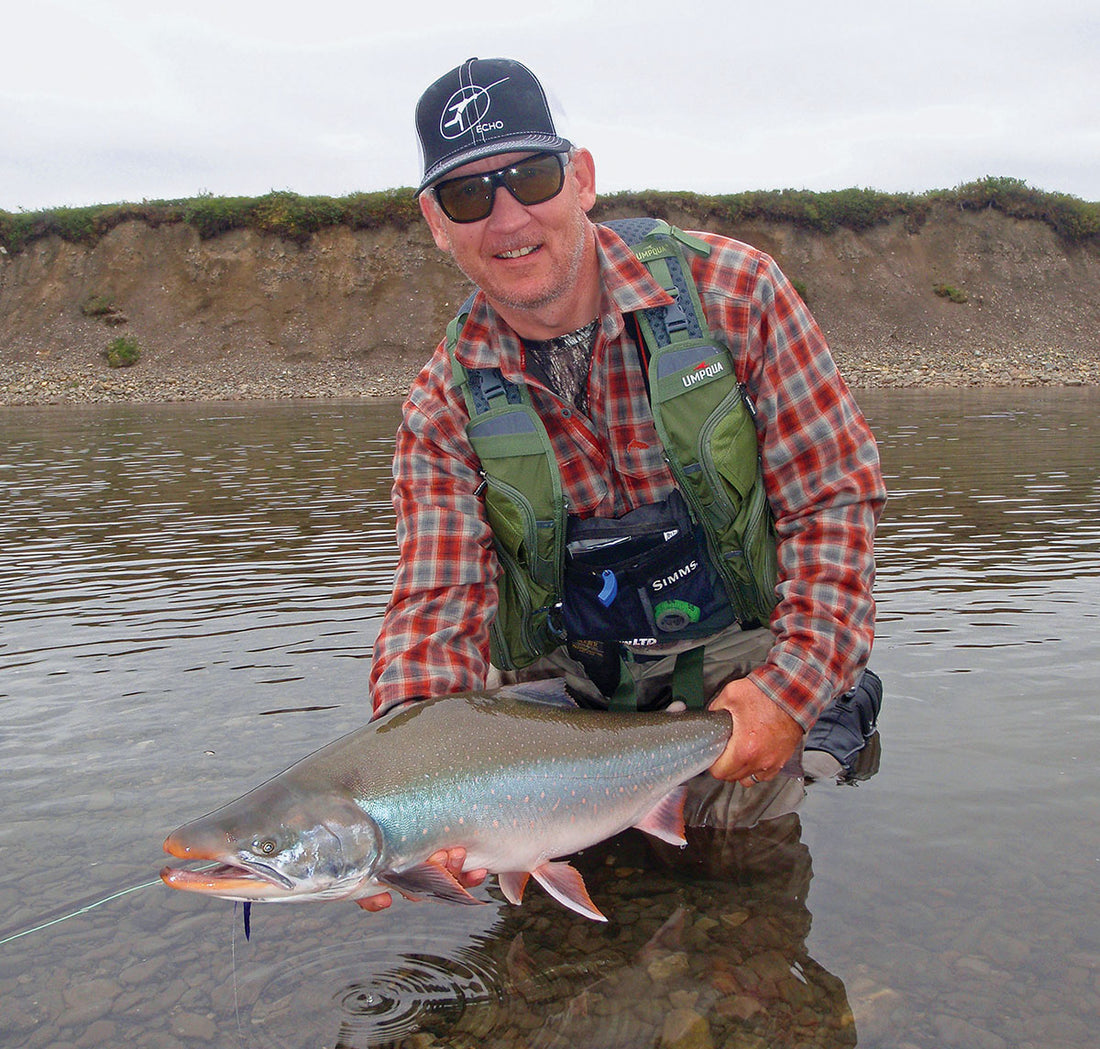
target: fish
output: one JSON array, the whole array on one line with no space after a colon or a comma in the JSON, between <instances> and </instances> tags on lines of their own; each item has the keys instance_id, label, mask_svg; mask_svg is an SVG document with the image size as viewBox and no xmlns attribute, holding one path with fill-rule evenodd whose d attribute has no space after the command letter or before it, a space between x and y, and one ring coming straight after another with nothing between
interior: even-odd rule
<instances>
[{"instance_id":1,"label":"fish","mask_svg":"<svg viewBox=\"0 0 1100 1049\"><path fill-rule=\"evenodd\" d=\"M531 877L561 904L594 921L608 920L589 896L581 874L564 858L632 827L672 844L685 845L683 811L687 781L707 770L724 750L734 727L729 712L607 712L564 705L559 681L414 701L329 743L234 801L172 831L163 849L176 859L214 861L214 866L197 869L166 866L160 876L169 887L237 901L256 902L358 899L393 889L409 899L429 898L464 904L480 903L448 869L429 860L439 849L465 848L464 870L489 870L507 901L519 905Z\"/></svg>"}]
</instances>

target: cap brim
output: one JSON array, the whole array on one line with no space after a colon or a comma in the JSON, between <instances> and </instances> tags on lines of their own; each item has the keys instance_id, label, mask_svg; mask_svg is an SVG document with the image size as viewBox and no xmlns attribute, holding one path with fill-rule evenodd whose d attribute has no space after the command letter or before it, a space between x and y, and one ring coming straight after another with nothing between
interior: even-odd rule
<instances>
[{"instance_id":1,"label":"cap brim","mask_svg":"<svg viewBox=\"0 0 1100 1049\"><path fill-rule=\"evenodd\" d=\"M446 175L465 164L488 157L515 152L568 152L572 147L572 142L559 136L540 136L528 134L511 139L500 139L463 150L436 163L425 175L417 190L418 195L423 192Z\"/></svg>"}]
</instances>

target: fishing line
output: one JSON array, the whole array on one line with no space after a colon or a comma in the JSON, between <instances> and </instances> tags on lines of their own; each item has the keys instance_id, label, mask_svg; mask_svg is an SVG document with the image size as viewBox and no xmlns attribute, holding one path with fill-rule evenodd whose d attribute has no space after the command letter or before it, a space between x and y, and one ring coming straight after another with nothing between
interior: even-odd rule
<instances>
[{"instance_id":1,"label":"fishing line","mask_svg":"<svg viewBox=\"0 0 1100 1049\"><path fill-rule=\"evenodd\" d=\"M154 885L163 884L159 878L155 880L130 887L89 903L71 911L42 922L32 927L15 932L0 939L0 946L36 932L42 931L70 918L87 913L95 908L131 893Z\"/></svg>"},{"instance_id":2,"label":"fishing line","mask_svg":"<svg viewBox=\"0 0 1100 1049\"><path fill-rule=\"evenodd\" d=\"M43 931L61 922L87 913L98 907L144 888L163 884L161 878L122 889L107 896L81 905L57 916L44 919L32 927L14 931L10 930L0 931L0 946L36 932ZM201 870L209 869L218 864L210 864L196 869Z\"/></svg>"}]
</instances>

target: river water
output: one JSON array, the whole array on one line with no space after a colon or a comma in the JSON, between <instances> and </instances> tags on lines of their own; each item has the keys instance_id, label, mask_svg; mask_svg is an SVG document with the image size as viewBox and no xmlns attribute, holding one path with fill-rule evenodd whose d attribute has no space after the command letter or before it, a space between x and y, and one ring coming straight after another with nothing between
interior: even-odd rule
<instances>
[{"instance_id":1,"label":"river water","mask_svg":"<svg viewBox=\"0 0 1100 1049\"><path fill-rule=\"evenodd\" d=\"M632 831L585 853L577 862L609 923L588 923L532 888L518 909L483 888L484 908L402 903L376 917L344 903L254 908L248 941L237 905L170 891L157 880L161 840L172 827L238 795L312 749L365 721L367 667L395 561L388 483L396 403L307 403L9 409L0 412L0 871L0 1046L186 1046L327 1047L406 1046L712 1046L1091 1047L1100 1042L1100 428L1096 390L865 392L859 396L879 440L892 496L879 536L879 627L873 663L886 684L876 772L854 784L812 783L794 812L668 850Z\"/></svg>"}]
</instances>

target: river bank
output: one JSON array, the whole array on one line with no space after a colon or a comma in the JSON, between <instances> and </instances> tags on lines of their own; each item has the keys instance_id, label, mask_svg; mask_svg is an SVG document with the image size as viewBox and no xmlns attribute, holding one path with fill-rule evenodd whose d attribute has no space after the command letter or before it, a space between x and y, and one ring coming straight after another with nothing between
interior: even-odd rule
<instances>
[{"instance_id":1,"label":"river bank","mask_svg":"<svg viewBox=\"0 0 1100 1049\"><path fill-rule=\"evenodd\" d=\"M207 238L183 223L154 226L131 219L90 245L45 236L15 254L0 253L0 405L309 398L401 398L469 291L465 277L436 249L424 225L361 230L331 226L298 241L245 228ZM1045 223L988 210L977 211L934 205L918 227L900 217L863 230L814 231L778 221L752 220L721 228L672 201L665 217L684 229L712 228L773 255L807 301L852 388L1100 385L1100 249L1066 241ZM133 367L109 368L103 351L122 334L138 342L141 358ZM596 218L623 217L608 208Z\"/></svg>"}]
</instances>

